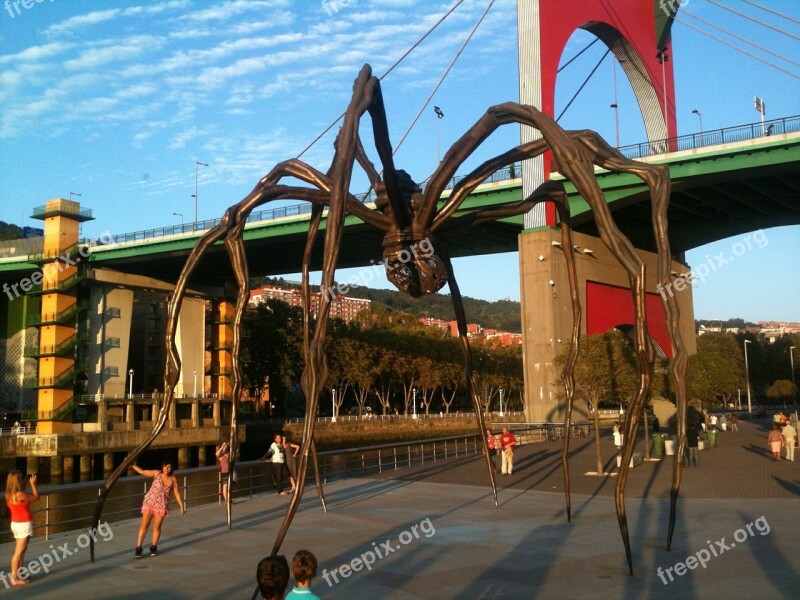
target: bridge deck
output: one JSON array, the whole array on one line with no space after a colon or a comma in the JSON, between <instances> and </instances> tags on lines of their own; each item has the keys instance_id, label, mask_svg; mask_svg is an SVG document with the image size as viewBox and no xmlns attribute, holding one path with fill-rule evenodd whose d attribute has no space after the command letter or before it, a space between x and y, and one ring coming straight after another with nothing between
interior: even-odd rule
<instances>
[{"instance_id":1,"label":"bridge deck","mask_svg":"<svg viewBox=\"0 0 800 600\"><path fill-rule=\"evenodd\" d=\"M632 471L632 496L628 504L635 570L633 578L628 575L608 483L597 490L596 480L574 470L573 523L567 525L558 484L557 442L535 445L520 450L516 475L500 478L500 507L495 510L477 457L461 461L453 468L427 465L394 479L370 478L336 482L327 486L329 513L325 516L309 492L283 547L289 556L302 547L312 550L319 559L319 574L312 589L323 598L371 599L462 598L603 598L796 597L800 571L800 541L797 531L800 462L773 464L766 455L764 423L742 423L740 433L723 435L718 448L700 453L700 468L687 470L673 550L664 551L668 504L664 495L667 463L646 463ZM49 575L39 574L23 593L27 598L77 597L84 598L250 598L257 561L268 552L288 498L269 494L237 502L234 529L226 530L222 508L206 505L167 519L157 557L134 560L132 550L138 525L136 520L113 524L111 541L97 541L97 563L89 564L88 549L81 549L52 567ZM383 554L386 541L395 551L364 569L334 579L330 572L377 547ZM27 562L65 545L71 551L82 540L72 532L55 540L33 539L27 554ZM666 585L657 573L709 548L711 543L718 555L683 575L663 575ZM576 467L592 463L592 445L577 439ZM604 439L606 461L614 447Z\"/></svg>"}]
</instances>

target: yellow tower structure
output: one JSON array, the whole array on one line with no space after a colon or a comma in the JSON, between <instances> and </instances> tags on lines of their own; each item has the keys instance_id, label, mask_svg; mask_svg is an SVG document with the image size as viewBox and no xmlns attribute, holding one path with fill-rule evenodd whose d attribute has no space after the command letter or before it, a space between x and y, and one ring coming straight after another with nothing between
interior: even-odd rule
<instances>
[{"instance_id":1,"label":"yellow tower structure","mask_svg":"<svg viewBox=\"0 0 800 600\"><path fill-rule=\"evenodd\" d=\"M59 433L72 431L70 415L77 403L75 396L75 377L81 368L76 362L76 348L80 339L77 316L80 306L78 302L77 285L81 279L84 266L80 262L85 258L80 251L79 228L81 223L93 219L90 210L81 210L79 203L58 198L48 201L44 206L35 208L32 218L44 221L44 251L37 262L41 264L41 271L31 278L35 287L31 292L41 292L41 308L39 326L38 375L36 385L38 389L37 416L37 430L39 434Z\"/></svg>"}]
</instances>

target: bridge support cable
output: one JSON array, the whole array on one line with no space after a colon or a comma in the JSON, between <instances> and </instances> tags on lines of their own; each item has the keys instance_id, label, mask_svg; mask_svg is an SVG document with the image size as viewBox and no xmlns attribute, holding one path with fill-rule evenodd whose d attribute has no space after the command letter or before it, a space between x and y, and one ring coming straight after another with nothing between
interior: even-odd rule
<instances>
[{"instance_id":1,"label":"bridge support cable","mask_svg":"<svg viewBox=\"0 0 800 600\"><path fill-rule=\"evenodd\" d=\"M684 10L682 14L698 21L710 27L728 35L738 40L756 48L764 52L787 62L793 65L800 67L800 62L795 61L756 43L751 41L744 37L738 35L726 29L688 12ZM688 24L680 19L675 18L682 24Z\"/></svg>"},{"instance_id":2,"label":"bridge support cable","mask_svg":"<svg viewBox=\"0 0 800 600\"><path fill-rule=\"evenodd\" d=\"M713 5L737 15L743 18L763 26L800 42L800 37L790 33L763 21L753 18L728 6L723 5L715 0L705 0L709 3Z\"/></svg>"},{"instance_id":3,"label":"bridge support cable","mask_svg":"<svg viewBox=\"0 0 800 600\"><path fill-rule=\"evenodd\" d=\"M559 73L569 66L573 62L578 59L581 55L592 47L596 43L601 40L600 38L596 38L563 65L556 71Z\"/></svg>"},{"instance_id":4,"label":"bridge support cable","mask_svg":"<svg viewBox=\"0 0 800 600\"><path fill-rule=\"evenodd\" d=\"M777 65L759 57L751 53L723 40L693 25L678 18L674 19L683 25L684 25L722 44L731 48L736 51L746 55L760 62L795 78L800 80L800 75L785 69Z\"/></svg>"},{"instance_id":5,"label":"bridge support cable","mask_svg":"<svg viewBox=\"0 0 800 600\"><path fill-rule=\"evenodd\" d=\"M742 2L750 5L777 16L792 22L796 24L800 25L800 20L795 19L784 14L779 12L756 3L751 0L741 0Z\"/></svg>"},{"instance_id":6,"label":"bridge support cable","mask_svg":"<svg viewBox=\"0 0 800 600\"><path fill-rule=\"evenodd\" d=\"M413 44L390 66L385 73L377 78L381 81L387 76L415 49L465 1L459 0ZM345 113L343 112L295 157L299 159L309 150L325 135L344 117Z\"/></svg>"},{"instance_id":7,"label":"bridge support cable","mask_svg":"<svg viewBox=\"0 0 800 600\"><path fill-rule=\"evenodd\" d=\"M557 123L565 113L570 107L581 92L588 83L605 59L611 51L611 48L608 48L590 73L564 108L556 119Z\"/></svg>"}]
</instances>

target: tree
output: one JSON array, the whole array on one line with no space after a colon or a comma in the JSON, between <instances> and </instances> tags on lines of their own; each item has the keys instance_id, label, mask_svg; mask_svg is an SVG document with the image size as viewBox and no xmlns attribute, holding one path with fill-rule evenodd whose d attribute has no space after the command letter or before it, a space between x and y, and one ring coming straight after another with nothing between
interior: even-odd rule
<instances>
[{"instance_id":1,"label":"tree","mask_svg":"<svg viewBox=\"0 0 800 600\"><path fill-rule=\"evenodd\" d=\"M726 406L738 389L745 388L744 360L742 347L732 335L725 333L707 333L697 338L697 353L689 358L687 372L687 395L690 400L697 400L701 406Z\"/></svg>"},{"instance_id":2,"label":"tree","mask_svg":"<svg viewBox=\"0 0 800 600\"><path fill-rule=\"evenodd\" d=\"M794 397L797 392L797 386L789 380L776 380L769 388L767 391L767 398L781 400Z\"/></svg>"},{"instance_id":3,"label":"tree","mask_svg":"<svg viewBox=\"0 0 800 600\"><path fill-rule=\"evenodd\" d=\"M248 386L261 388L269 385L270 400L279 403L285 400L288 390L299 380L303 366L302 339L302 310L277 300L270 299L254 308L246 311L244 315L244 329L247 333L242 340L243 356L248 358L242 362L242 370Z\"/></svg>"},{"instance_id":4,"label":"tree","mask_svg":"<svg viewBox=\"0 0 800 600\"><path fill-rule=\"evenodd\" d=\"M617 329L604 333L580 338L578 358L575 369L575 397L584 399L587 403L590 415L594 415L595 431L596 469L598 476L603 476L603 467L601 451L599 427L599 406L601 399L619 402L627 401L634 393L638 384L638 371L635 365L635 357L628 338ZM565 348L555 359L555 364L562 369L566 362L569 349Z\"/></svg>"}]
</instances>

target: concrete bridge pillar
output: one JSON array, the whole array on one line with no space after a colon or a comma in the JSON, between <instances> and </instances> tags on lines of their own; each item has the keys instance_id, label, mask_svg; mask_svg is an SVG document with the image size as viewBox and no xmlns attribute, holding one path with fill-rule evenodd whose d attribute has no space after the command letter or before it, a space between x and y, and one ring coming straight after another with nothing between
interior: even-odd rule
<instances>
[{"instance_id":1,"label":"concrete bridge pillar","mask_svg":"<svg viewBox=\"0 0 800 600\"><path fill-rule=\"evenodd\" d=\"M96 401L98 409L98 423L100 431L107 431L107 403L105 399L100 399Z\"/></svg>"},{"instance_id":2,"label":"concrete bridge pillar","mask_svg":"<svg viewBox=\"0 0 800 600\"><path fill-rule=\"evenodd\" d=\"M182 447L178 449L178 469L186 469L191 467L191 448L187 447Z\"/></svg>"},{"instance_id":3,"label":"concrete bridge pillar","mask_svg":"<svg viewBox=\"0 0 800 600\"><path fill-rule=\"evenodd\" d=\"M128 425L128 430L133 430L135 427L135 420L134 401L127 401L125 407L125 421Z\"/></svg>"},{"instance_id":4,"label":"concrete bridge pillar","mask_svg":"<svg viewBox=\"0 0 800 600\"><path fill-rule=\"evenodd\" d=\"M208 454L207 450L207 446L202 445L198 447L198 466L200 467L207 466Z\"/></svg>"},{"instance_id":5,"label":"concrete bridge pillar","mask_svg":"<svg viewBox=\"0 0 800 600\"><path fill-rule=\"evenodd\" d=\"M106 477L112 473L114 469L114 457L113 453L104 453L103 458L103 465L104 477Z\"/></svg>"},{"instance_id":6,"label":"concrete bridge pillar","mask_svg":"<svg viewBox=\"0 0 800 600\"><path fill-rule=\"evenodd\" d=\"M59 485L63 483L63 479L64 461L63 457L55 456L50 458L50 484L55 485Z\"/></svg>"},{"instance_id":7,"label":"concrete bridge pillar","mask_svg":"<svg viewBox=\"0 0 800 600\"><path fill-rule=\"evenodd\" d=\"M191 413L192 427L196 428L200 427L199 406L199 401L196 397L192 403Z\"/></svg>"},{"instance_id":8,"label":"concrete bridge pillar","mask_svg":"<svg viewBox=\"0 0 800 600\"><path fill-rule=\"evenodd\" d=\"M90 453L86 455L80 455L80 482L90 481L92 478L92 471L93 457Z\"/></svg>"},{"instance_id":9,"label":"concrete bridge pillar","mask_svg":"<svg viewBox=\"0 0 800 600\"><path fill-rule=\"evenodd\" d=\"M157 399L151 406L151 421L155 422L158 418L159 410L159 403Z\"/></svg>"},{"instance_id":10,"label":"concrete bridge pillar","mask_svg":"<svg viewBox=\"0 0 800 600\"><path fill-rule=\"evenodd\" d=\"M173 399L173 401L169 409L168 422L169 427L173 428L177 428L177 399Z\"/></svg>"},{"instance_id":11,"label":"concrete bridge pillar","mask_svg":"<svg viewBox=\"0 0 800 600\"><path fill-rule=\"evenodd\" d=\"M74 480L74 456L65 456L63 459L63 483L72 483Z\"/></svg>"},{"instance_id":12,"label":"concrete bridge pillar","mask_svg":"<svg viewBox=\"0 0 800 600\"><path fill-rule=\"evenodd\" d=\"M217 397L214 402L213 407L213 426L217 427L221 426L221 401L219 397Z\"/></svg>"},{"instance_id":13,"label":"concrete bridge pillar","mask_svg":"<svg viewBox=\"0 0 800 600\"><path fill-rule=\"evenodd\" d=\"M28 456L26 459L26 473L31 474L38 473L39 467L39 458L35 456Z\"/></svg>"}]
</instances>

